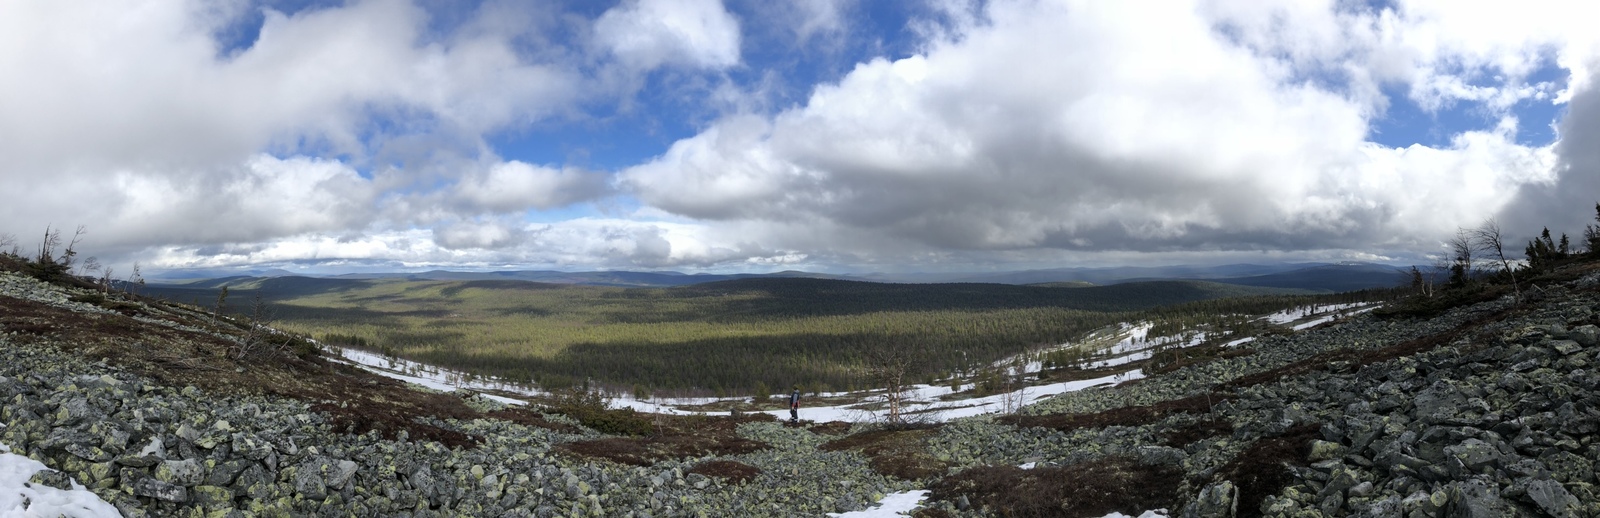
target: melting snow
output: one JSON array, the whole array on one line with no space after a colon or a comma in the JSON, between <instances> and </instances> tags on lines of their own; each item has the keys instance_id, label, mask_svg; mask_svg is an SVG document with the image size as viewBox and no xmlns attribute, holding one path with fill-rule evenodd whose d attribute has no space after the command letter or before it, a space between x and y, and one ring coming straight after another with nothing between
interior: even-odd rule
<instances>
[{"instance_id":1,"label":"melting snow","mask_svg":"<svg viewBox=\"0 0 1600 518\"><path fill-rule=\"evenodd\" d=\"M904 517L909 515L904 514L916 508L927 495L928 490L915 490L904 492L892 493L880 500L878 506L866 510L843 513L828 513L827 516L841 518L881 518Z\"/></svg>"},{"instance_id":2,"label":"melting snow","mask_svg":"<svg viewBox=\"0 0 1600 518\"><path fill-rule=\"evenodd\" d=\"M1167 511L1168 510L1162 509L1146 511L1136 517L1117 512L1113 512L1105 516L1104 518L1168 518Z\"/></svg>"},{"instance_id":3,"label":"melting snow","mask_svg":"<svg viewBox=\"0 0 1600 518\"><path fill-rule=\"evenodd\" d=\"M42 485L29 484L28 480L37 472L48 469L45 465L34 459L11 453L7 445L0 443L0 517L48 517L63 516L79 518L121 517L118 510L73 480L69 491Z\"/></svg>"}]
</instances>

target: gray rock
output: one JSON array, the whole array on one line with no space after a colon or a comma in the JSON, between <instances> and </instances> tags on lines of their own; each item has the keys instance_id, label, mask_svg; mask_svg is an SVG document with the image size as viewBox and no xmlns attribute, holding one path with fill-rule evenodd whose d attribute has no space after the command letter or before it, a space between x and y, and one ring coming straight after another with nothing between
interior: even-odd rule
<instances>
[{"instance_id":1,"label":"gray rock","mask_svg":"<svg viewBox=\"0 0 1600 518\"><path fill-rule=\"evenodd\" d=\"M1550 477L1561 483L1584 482L1592 483L1594 479L1594 469L1591 461L1579 455L1570 452L1552 448L1541 455L1538 462L1543 466L1548 468Z\"/></svg>"},{"instance_id":2,"label":"gray rock","mask_svg":"<svg viewBox=\"0 0 1600 518\"><path fill-rule=\"evenodd\" d=\"M1444 452L1456 463L1452 466L1461 469L1464 474L1483 473L1498 466L1501 454L1496 448L1479 439L1468 439L1459 444L1445 447Z\"/></svg>"},{"instance_id":3,"label":"gray rock","mask_svg":"<svg viewBox=\"0 0 1600 518\"><path fill-rule=\"evenodd\" d=\"M1583 350L1583 348L1578 342L1571 340L1557 340L1551 342L1548 346L1563 355L1571 355Z\"/></svg>"},{"instance_id":4,"label":"gray rock","mask_svg":"<svg viewBox=\"0 0 1600 518\"><path fill-rule=\"evenodd\" d=\"M327 487L320 471L315 463L308 463L297 466L294 479L294 491L308 499L321 501L327 498Z\"/></svg>"},{"instance_id":5,"label":"gray rock","mask_svg":"<svg viewBox=\"0 0 1600 518\"><path fill-rule=\"evenodd\" d=\"M243 472L254 463L247 460L241 459L233 459L218 464L211 469L204 482L206 485L217 486L227 486L233 483L239 476Z\"/></svg>"},{"instance_id":6,"label":"gray rock","mask_svg":"<svg viewBox=\"0 0 1600 518\"><path fill-rule=\"evenodd\" d=\"M1188 456L1184 450L1161 446L1140 446L1137 451L1138 456L1141 464L1150 465L1180 465Z\"/></svg>"},{"instance_id":7,"label":"gray rock","mask_svg":"<svg viewBox=\"0 0 1600 518\"><path fill-rule=\"evenodd\" d=\"M1591 324L1577 327L1573 329L1569 332L1569 337L1581 345L1587 347L1593 346L1600 342L1600 327Z\"/></svg>"},{"instance_id":8,"label":"gray rock","mask_svg":"<svg viewBox=\"0 0 1600 518\"><path fill-rule=\"evenodd\" d=\"M1184 518L1230 518L1237 515L1237 506L1238 488L1229 481L1225 480L1205 486L1194 501L1185 510L1183 514Z\"/></svg>"},{"instance_id":9,"label":"gray rock","mask_svg":"<svg viewBox=\"0 0 1600 518\"><path fill-rule=\"evenodd\" d=\"M142 478L135 482L132 487L134 495L169 502L180 503L188 501L188 491L185 487L165 482L152 478Z\"/></svg>"},{"instance_id":10,"label":"gray rock","mask_svg":"<svg viewBox=\"0 0 1600 518\"><path fill-rule=\"evenodd\" d=\"M334 488L343 488L348 481L352 478L359 468L358 464L349 460L341 460L336 462L332 470L327 476L327 486Z\"/></svg>"},{"instance_id":11,"label":"gray rock","mask_svg":"<svg viewBox=\"0 0 1600 518\"><path fill-rule=\"evenodd\" d=\"M101 418L101 412L92 406L86 398L76 397L62 403L54 415L54 427L65 427L76 426L90 420Z\"/></svg>"},{"instance_id":12,"label":"gray rock","mask_svg":"<svg viewBox=\"0 0 1600 518\"><path fill-rule=\"evenodd\" d=\"M1450 516L1465 518L1495 518L1516 516L1514 508L1502 498L1496 486L1481 479L1473 479L1463 482L1456 482L1449 485L1449 504L1446 510Z\"/></svg>"},{"instance_id":13,"label":"gray rock","mask_svg":"<svg viewBox=\"0 0 1600 518\"><path fill-rule=\"evenodd\" d=\"M1346 448L1341 444L1335 442L1320 440L1315 440L1312 445L1311 452L1308 459L1314 462L1340 458L1344 455Z\"/></svg>"},{"instance_id":14,"label":"gray rock","mask_svg":"<svg viewBox=\"0 0 1600 518\"><path fill-rule=\"evenodd\" d=\"M1578 515L1582 504L1558 482L1548 479L1530 481L1526 486L1526 495L1531 500L1543 511L1549 515L1559 518L1573 518Z\"/></svg>"},{"instance_id":15,"label":"gray rock","mask_svg":"<svg viewBox=\"0 0 1600 518\"><path fill-rule=\"evenodd\" d=\"M164 461L156 467L155 478L160 481L187 487L198 485L205 480L205 469L194 459L175 460Z\"/></svg>"},{"instance_id":16,"label":"gray rock","mask_svg":"<svg viewBox=\"0 0 1600 518\"><path fill-rule=\"evenodd\" d=\"M31 484L42 485L63 490L73 490L71 477L66 474L56 470L50 469L46 469L35 473L27 482Z\"/></svg>"},{"instance_id":17,"label":"gray rock","mask_svg":"<svg viewBox=\"0 0 1600 518\"><path fill-rule=\"evenodd\" d=\"M1439 421L1455 417L1458 413L1458 408L1466 403L1467 397L1451 384L1441 380L1435 383L1415 396L1413 417L1417 419Z\"/></svg>"}]
</instances>

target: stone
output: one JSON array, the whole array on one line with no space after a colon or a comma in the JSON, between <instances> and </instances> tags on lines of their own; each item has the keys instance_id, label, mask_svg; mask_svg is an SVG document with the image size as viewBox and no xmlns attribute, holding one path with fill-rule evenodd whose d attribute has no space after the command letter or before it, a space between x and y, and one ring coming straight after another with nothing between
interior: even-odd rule
<instances>
[{"instance_id":1,"label":"stone","mask_svg":"<svg viewBox=\"0 0 1600 518\"><path fill-rule=\"evenodd\" d=\"M1181 465L1188 455L1184 450L1169 447L1159 446L1140 446L1137 452L1141 464L1148 465Z\"/></svg>"},{"instance_id":2,"label":"stone","mask_svg":"<svg viewBox=\"0 0 1600 518\"><path fill-rule=\"evenodd\" d=\"M1446 510L1451 516L1465 518L1496 518L1516 516L1514 508L1503 499L1494 485L1481 479L1473 479L1463 482L1452 482L1449 487L1449 506Z\"/></svg>"},{"instance_id":3,"label":"stone","mask_svg":"<svg viewBox=\"0 0 1600 518\"><path fill-rule=\"evenodd\" d=\"M1498 465L1501 454L1496 448L1481 440L1473 438L1466 440L1459 444L1450 446L1444 448L1445 453L1466 473L1481 473L1486 469L1491 469Z\"/></svg>"},{"instance_id":4,"label":"stone","mask_svg":"<svg viewBox=\"0 0 1600 518\"><path fill-rule=\"evenodd\" d=\"M1346 491L1359 483L1354 473L1346 469L1341 468L1335 471L1330 477L1326 485L1318 494L1318 499L1324 499L1329 496L1337 495L1343 498Z\"/></svg>"},{"instance_id":5,"label":"stone","mask_svg":"<svg viewBox=\"0 0 1600 518\"><path fill-rule=\"evenodd\" d=\"M334 464L332 469L327 476L327 483L328 487L337 488L343 488L358 470L359 464L349 460L340 460Z\"/></svg>"},{"instance_id":6,"label":"stone","mask_svg":"<svg viewBox=\"0 0 1600 518\"><path fill-rule=\"evenodd\" d=\"M1323 461L1340 458L1344 455L1345 447L1339 443L1322 440L1313 441L1309 458L1312 462Z\"/></svg>"},{"instance_id":7,"label":"stone","mask_svg":"<svg viewBox=\"0 0 1600 518\"><path fill-rule=\"evenodd\" d=\"M204 482L205 484L215 486L226 486L232 484L245 469L252 465L251 461L240 459L233 459L214 465L211 469Z\"/></svg>"},{"instance_id":8,"label":"stone","mask_svg":"<svg viewBox=\"0 0 1600 518\"><path fill-rule=\"evenodd\" d=\"M294 491L307 499L316 500L323 500L327 497L326 484L317 466L308 463L298 467L294 476Z\"/></svg>"},{"instance_id":9,"label":"stone","mask_svg":"<svg viewBox=\"0 0 1600 518\"><path fill-rule=\"evenodd\" d=\"M1183 514L1184 518L1230 518L1237 515L1237 506L1238 488L1230 481L1225 480L1205 486Z\"/></svg>"},{"instance_id":10,"label":"stone","mask_svg":"<svg viewBox=\"0 0 1600 518\"><path fill-rule=\"evenodd\" d=\"M1549 515L1559 518L1573 518L1579 514L1580 502L1558 482L1550 479L1529 481L1526 488L1527 497L1533 501L1540 509Z\"/></svg>"},{"instance_id":11,"label":"stone","mask_svg":"<svg viewBox=\"0 0 1600 518\"><path fill-rule=\"evenodd\" d=\"M1458 412L1458 408L1466 403L1467 397L1451 384L1441 380L1435 383L1415 396L1413 417L1418 419L1438 421L1454 417Z\"/></svg>"},{"instance_id":12,"label":"stone","mask_svg":"<svg viewBox=\"0 0 1600 518\"><path fill-rule=\"evenodd\" d=\"M1539 463L1548 468L1550 476L1559 482L1565 483L1576 482L1593 482L1594 473L1593 462L1579 455L1559 449L1551 449L1539 456Z\"/></svg>"},{"instance_id":13,"label":"stone","mask_svg":"<svg viewBox=\"0 0 1600 518\"><path fill-rule=\"evenodd\" d=\"M132 487L134 495L169 502L180 503L188 501L188 491L185 487L165 482L152 478L143 478L136 481Z\"/></svg>"},{"instance_id":14,"label":"stone","mask_svg":"<svg viewBox=\"0 0 1600 518\"><path fill-rule=\"evenodd\" d=\"M44 469L33 474L28 481L31 484L41 485L63 490L72 490L72 479L63 472L51 469Z\"/></svg>"},{"instance_id":15,"label":"stone","mask_svg":"<svg viewBox=\"0 0 1600 518\"><path fill-rule=\"evenodd\" d=\"M90 446L82 444L69 444L63 449L67 452L81 459L87 460L91 462L104 462L112 459L112 455L98 447Z\"/></svg>"},{"instance_id":16,"label":"stone","mask_svg":"<svg viewBox=\"0 0 1600 518\"><path fill-rule=\"evenodd\" d=\"M1600 327L1590 324L1577 327L1573 329L1569 332L1569 337L1581 345L1587 347L1593 346L1600 342Z\"/></svg>"},{"instance_id":17,"label":"stone","mask_svg":"<svg viewBox=\"0 0 1600 518\"><path fill-rule=\"evenodd\" d=\"M100 412L92 406L86 398L79 397L70 399L59 406L54 416L53 425L57 427L72 427L100 417Z\"/></svg>"},{"instance_id":18,"label":"stone","mask_svg":"<svg viewBox=\"0 0 1600 518\"><path fill-rule=\"evenodd\" d=\"M192 502L209 510L233 509L234 493L229 488L206 485L201 485L190 489L190 498Z\"/></svg>"},{"instance_id":19,"label":"stone","mask_svg":"<svg viewBox=\"0 0 1600 518\"><path fill-rule=\"evenodd\" d=\"M175 460L164 461L156 467L155 478L161 481L187 487L198 485L205 479L205 469L194 459Z\"/></svg>"},{"instance_id":20,"label":"stone","mask_svg":"<svg viewBox=\"0 0 1600 518\"><path fill-rule=\"evenodd\" d=\"M1571 355L1583 350L1583 348L1578 342L1571 340L1558 340L1550 342L1549 346L1563 355Z\"/></svg>"}]
</instances>

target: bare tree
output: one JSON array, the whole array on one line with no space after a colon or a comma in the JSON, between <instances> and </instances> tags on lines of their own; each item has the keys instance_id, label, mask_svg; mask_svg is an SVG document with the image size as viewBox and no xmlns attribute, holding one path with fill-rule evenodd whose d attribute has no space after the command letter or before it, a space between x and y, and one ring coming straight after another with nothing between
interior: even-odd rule
<instances>
[{"instance_id":1,"label":"bare tree","mask_svg":"<svg viewBox=\"0 0 1600 518\"><path fill-rule=\"evenodd\" d=\"M1451 285L1456 286L1464 285L1470 282L1473 272L1473 253L1475 248L1471 230L1458 228L1457 233L1446 243L1452 250L1449 281Z\"/></svg>"},{"instance_id":2,"label":"bare tree","mask_svg":"<svg viewBox=\"0 0 1600 518\"><path fill-rule=\"evenodd\" d=\"M0 253L9 253L9 255L20 255L20 248L18 248L16 237L14 234L4 233L0 233L0 249L11 248L9 252L7 252L0 250Z\"/></svg>"},{"instance_id":3,"label":"bare tree","mask_svg":"<svg viewBox=\"0 0 1600 518\"><path fill-rule=\"evenodd\" d=\"M142 275L140 264L137 262L132 263L132 271L127 281L126 291L130 294L136 294L137 288L141 288L145 286L146 282Z\"/></svg>"},{"instance_id":4,"label":"bare tree","mask_svg":"<svg viewBox=\"0 0 1600 518\"><path fill-rule=\"evenodd\" d=\"M100 282L103 294L109 294L114 278L114 268L108 266L103 269Z\"/></svg>"},{"instance_id":5,"label":"bare tree","mask_svg":"<svg viewBox=\"0 0 1600 518\"><path fill-rule=\"evenodd\" d=\"M1488 254L1500 264L1501 271L1508 276L1512 284L1514 292L1514 301L1520 304L1520 290L1515 276L1515 272L1504 252L1502 232L1496 220L1492 218L1487 220L1478 227L1469 231L1472 242L1477 249Z\"/></svg>"},{"instance_id":6,"label":"bare tree","mask_svg":"<svg viewBox=\"0 0 1600 518\"><path fill-rule=\"evenodd\" d=\"M38 252L35 258L35 263L39 265L53 265L58 263L55 255L56 248L60 246L61 240L60 231L47 225L43 238L40 243Z\"/></svg>"},{"instance_id":7,"label":"bare tree","mask_svg":"<svg viewBox=\"0 0 1600 518\"><path fill-rule=\"evenodd\" d=\"M80 243L87 232L87 227L84 225L79 225L76 229L71 239L62 254L60 263L63 267L72 268L77 253L75 249L76 245Z\"/></svg>"},{"instance_id":8,"label":"bare tree","mask_svg":"<svg viewBox=\"0 0 1600 518\"><path fill-rule=\"evenodd\" d=\"M217 318L224 312L226 305L226 301L228 294L228 290L227 286L222 286L219 292L214 311L211 320L211 324L215 326Z\"/></svg>"},{"instance_id":9,"label":"bare tree","mask_svg":"<svg viewBox=\"0 0 1600 518\"><path fill-rule=\"evenodd\" d=\"M1028 362L1025 356L1019 356L1004 370L1005 382L1005 392L1002 396L1002 413L1011 414L1019 411L1026 401L1027 387L1025 378L1027 371Z\"/></svg>"},{"instance_id":10,"label":"bare tree","mask_svg":"<svg viewBox=\"0 0 1600 518\"><path fill-rule=\"evenodd\" d=\"M872 350L867 356L867 374L873 383L884 388L888 410L887 421L892 425L905 424L905 417L902 412L904 399L911 385L910 380L914 370L921 362L908 345L897 343Z\"/></svg>"},{"instance_id":11,"label":"bare tree","mask_svg":"<svg viewBox=\"0 0 1600 518\"><path fill-rule=\"evenodd\" d=\"M87 277L91 274L97 273L101 270L102 266L97 257L91 256L78 265L78 275Z\"/></svg>"},{"instance_id":12,"label":"bare tree","mask_svg":"<svg viewBox=\"0 0 1600 518\"><path fill-rule=\"evenodd\" d=\"M235 358L240 360L269 351L280 352L288 347L293 340L293 336L286 333L279 332L271 327L274 313L258 294L253 298L250 311L246 320L246 330L239 340L239 347ZM284 338L283 342L274 345L275 337L280 335Z\"/></svg>"}]
</instances>

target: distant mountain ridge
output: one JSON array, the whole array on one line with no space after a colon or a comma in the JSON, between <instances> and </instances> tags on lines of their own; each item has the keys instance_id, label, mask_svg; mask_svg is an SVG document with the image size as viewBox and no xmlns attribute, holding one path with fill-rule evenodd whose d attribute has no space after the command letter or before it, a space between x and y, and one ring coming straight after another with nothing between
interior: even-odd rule
<instances>
[{"instance_id":1,"label":"distant mountain ridge","mask_svg":"<svg viewBox=\"0 0 1600 518\"><path fill-rule=\"evenodd\" d=\"M452 281L520 281L555 284L630 287L673 287L749 279L800 278L907 284L938 284L961 283L1021 285L1045 285L1063 287L1177 280L1197 280L1245 286L1331 292L1390 287L1400 284L1403 270L1398 267L1368 263L1286 263L1273 265L1237 264L1214 266L1113 267L1093 268L1080 267L991 273L928 273L843 275L792 271L758 274L688 274L679 272L599 271L575 272L548 270L526 270L467 272L440 270L420 272L358 273L323 276L298 274L280 269L232 271L209 270L170 271L154 277L159 282L197 287L214 287L263 278L300 277L315 279L367 280L390 279ZM217 275L204 277L203 272Z\"/></svg>"}]
</instances>

